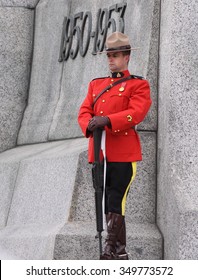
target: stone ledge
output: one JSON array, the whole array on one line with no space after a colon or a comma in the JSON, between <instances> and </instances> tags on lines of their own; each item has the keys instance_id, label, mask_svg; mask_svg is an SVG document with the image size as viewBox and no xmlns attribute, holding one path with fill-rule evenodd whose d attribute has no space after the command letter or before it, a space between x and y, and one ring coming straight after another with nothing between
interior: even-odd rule
<instances>
[{"instance_id":1,"label":"stone ledge","mask_svg":"<svg viewBox=\"0 0 198 280\"><path fill-rule=\"evenodd\" d=\"M55 259L59 260L70 259L98 259L98 241L95 237L96 230L95 227L95 222L73 222L65 225L59 224L40 224L18 225L8 226L1 230L0 231L0 259L27 259L38 260ZM139 260L142 259L161 259L162 253L162 240L159 232L157 228L154 224L127 224L128 237L128 251L130 254L130 259L135 259ZM103 231L103 242L105 238L105 234Z\"/></svg>"},{"instance_id":2,"label":"stone ledge","mask_svg":"<svg viewBox=\"0 0 198 280\"><path fill-rule=\"evenodd\" d=\"M95 222L72 222L67 224L66 224L56 236L54 252L54 259L98 259L98 241L95 237L96 233L96 229ZM130 255L130 259L145 259L149 260L154 259L162 259L162 239L160 234L155 224L144 223L144 224L127 224L127 235L128 251ZM103 233L103 241L104 241L106 233Z\"/></svg>"},{"instance_id":3,"label":"stone ledge","mask_svg":"<svg viewBox=\"0 0 198 280\"><path fill-rule=\"evenodd\" d=\"M38 3L41 0L0 0L0 7L18 7L31 8L35 8Z\"/></svg>"},{"instance_id":4,"label":"stone ledge","mask_svg":"<svg viewBox=\"0 0 198 280\"><path fill-rule=\"evenodd\" d=\"M45 260L53 258L54 245L55 238L57 233L60 229L62 225L60 224L29 224L27 225L18 225L6 226L4 229L0 230L0 259L13 259L24 260L28 259L41 260L41 259Z\"/></svg>"},{"instance_id":5,"label":"stone ledge","mask_svg":"<svg viewBox=\"0 0 198 280\"><path fill-rule=\"evenodd\" d=\"M78 155L82 150L86 149L87 143L87 139L70 139L72 140L61 141L23 146L6 151L0 154L0 179L1 183L0 194L0 209L1 213L0 222L0 228L5 226L7 224L18 224L39 222L41 218L46 222L47 218L52 223L52 217L58 210L55 222L62 217L64 222L67 214L65 211L66 204L70 208L70 202L69 198L72 193L73 184L71 180L75 181L75 174L77 166ZM58 198L63 202L61 203L56 204L54 198ZM72 172L73 176L69 176ZM44 203L40 200L44 199Z\"/></svg>"}]
</instances>

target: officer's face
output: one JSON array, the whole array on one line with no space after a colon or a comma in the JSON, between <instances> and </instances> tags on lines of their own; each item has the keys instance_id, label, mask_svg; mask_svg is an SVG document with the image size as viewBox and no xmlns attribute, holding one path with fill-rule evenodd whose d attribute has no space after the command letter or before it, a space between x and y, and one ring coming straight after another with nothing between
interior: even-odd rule
<instances>
[{"instance_id":1,"label":"officer's face","mask_svg":"<svg viewBox=\"0 0 198 280\"><path fill-rule=\"evenodd\" d=\"M107 53L107 56L109 68L111 72L120 72L126 70L128 67L129 55L123 55L123 53L121 52L114 52L110 53Z\"/></svg>"}]
</instances>

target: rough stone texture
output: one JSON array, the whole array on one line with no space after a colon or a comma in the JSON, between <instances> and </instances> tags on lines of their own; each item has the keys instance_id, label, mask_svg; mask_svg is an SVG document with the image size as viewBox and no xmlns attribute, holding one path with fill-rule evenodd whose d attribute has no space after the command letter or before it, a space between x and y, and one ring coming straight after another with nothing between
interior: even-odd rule
<instances>
[{"instance_id":1,"label":"rough stone texture","mask_svg":"<svg viewBox=\"0 0 198 280\"><path fill-rule=\"evenodd\" d=\"M22 7L31 8L35 8L36 6L40 0L0 0L0 6L7 7Z\"/></svg>"},{"instance_id":2,"label":"rough stone texture","mask_svg":"<svg viewBox=\"0 0 198 280\"><path fill-rule=\"evenodd\" d=\"M72 185L73 187L75 177L69 175L73 170L70 169L73 163L74 171L76 167L75 163L76 159L75 156L67 154L65 157L61 157L61 159L52 157L46 157L42 159L38 156L23 161L20 165L20 169L18 173L15 189L12 201L12 205L9 214L8 225L15 224L22 224L27 222L30 223L46 223L48 224L53 221L59 222L67 217L67 213L69 213L71 197L73 190Z\"/></svg>"},{"instance_id":3,"label":"rough stone texture","mask_svg":"<svg viewBox=\"0 0 198 280\"><path fill-rule=\"evenodd\" d=\"M29 179L26 174L23 174L23 167L27 168L28 165L27 161L38 155L42 154L46 151L55 149L57 151L59 146L63 146L62 142L56 142L52 143L46 143L45 145L41 144L31 146L24 146L9 150L5 152L0 154L0 207L1 211L0 224L0 229L6 226L8 218L10 222L18 217L17 211L15 214L13 203L17 203L16 198L17 196L20 197L23 195L22 190L25 186L18 186L19 179L22 180L21 177L23 178L23 181L32 179L32 173L28 174L30 177ZM27 202L23 197L23 202L25 205L26 201L29 208L31 207L31 201ZM28 183L26 193L26 196L29 191L33 191L35 190L29 190L29 182ZM12 217L8 216L10 214L10 210L13 212ZM23 214L21 218L23 220ZM31 166L31 161L29 163ZM17 192L16 189L16 185L17 186ZM16 192L14 195L14 190ZM19 208L23 209L21 208L22 204ZM40 172L37 173L40 174Z\"/></svg>"},{"instance_id":4,"label":"rough stone texture","mask_svg":"<svg viewBox=\"0 0 198 280\"><path fill-rule=\"evenodd\" d=\"M78 155L87 148L87 143L86 139L72 140L18 147L0 154L1 178L1 198L3 205L1 204L2 211L0 237L0 247L4 251L17 258L22 259L53 259L55 237L64 224L68 219L72 199L74 183L78 164Z\"/></svg>"},{"instance_id":5,"label":"rough stone texture","mask_svg":"<svg viewBox=\"0 0 198 280\"><path fill-rule=\"evenodd\" d=\"M14 147L16 144L18 133L26 103L28 94L29 80L30 68L31 64L32 44L34 11L22 8L0 8L0 26L1 30L0 37L0 152L6 149Z\"/></svg>"},{"instance_id":6,"label":"rough stone texture","mask_svg":"<svg viewBox=\"0 0 198 280\"><path fill-rule=\"evenodd\" d=\"M55 244L54 259L62 260L66 259L85 260L97 260L99 257L98 243L98 239L95 239L96 231L95 227L95 223L87 222L76 222L72 223L69 223L64 226L56 236ZM154 224L146 224L143 223L139 224L127 224L127 249L130 254L128 258L135 260L156 260L162 258L162 240L158 230ZM105 239L105 232L102 232L103 239L103 243Z\"/></svg>"},{"instance_id":7,"label":"rough stone texture","mask_svg":"<svg viewBox=\"0 0 198 280\"><path fill-rule=\"evenodd\" d=\"M98 55L94 56L91 54L93 47L93 38L91 41L87 55L83 58L78 54L75 60L69 59L63 63L58 62L61 35L63 19L69 12L72 16L81 11L91 11L93 18L92 32L95 29L96 15L99 8L107 8L118 2L114 0L92 2L88 0L83 2L83 8L80 6L78 1L65 1L61 0L53 1L41 1L37 4L36 12L35 39L33 64L30 88L29 101L24 116L18 139L19 144L33 143L44 141L62 139L81 136L81 132L77 123L77 115L78 109L87 92L88 82L93 78L100 76L109 75L105 55ZM152 108L144 123L139 126L140 129L156 130L156 110L157 60L158 34L159 0L150 0L145 3L135 1L127 1L127 7L125 17L126 27L126 31L133 41L133 46L137 45L142 48L136 53L133 53L130 68L131 72L148 77L151 84L153 103ZM134 22L138 22L138 27L132 28ZM140 18L140 14L145 15Z\"/></svg>"},{"instance_id":8,"label":"rough stone texture","mask_svg":"<svg viewBox=\"0 0 198 280\"><path fill-rule=\"evenodd\" d=\"M30 85L28 105L26 109L18 139L18 144L42 142L49 140L48 134L49 134L50 127L54 117L54 113L59 99L63 68L64 64L58 62L63 19L67 15L69 8L68 1L61 0L55 1L45 1L41 0L36 9L35 29L34 52Z\"/></svg>"},{"instance_id":9,"label":"rough stone texture","mask_svg":"<svg viewBox=\"0 0 198 280\"><path fill-rule=\"evenodd\" d=\"M198 10L197 1L178 1L162 1L162 6L160 52L160 61L159 100L158 163L158 196L157 221L164 237L164 255L165 259L198 259L198 196L197 181L198 167L198 153L197 146L198 124L196 120L198 119L198 81L197 83L198 70L197 66L198 60L197 50L198 36L197 32L198 20L197 16Z\"/></svg>"},{"instance_id":10,"label":"rough stone texture","mask_svg":"<svg viewBox=\"0 0 198 280\"><path fill-rule=\"evenodd\" d=\"M153 103L149 112L147 116L144 121L138 127L139 129L144 130L152 130L156 131L157 127L157 88L158 78L157 80L158 72L158 50L159 32L160 0L156 0L152 1L127 1L126 20L126 28L125 33L129 35L131 39L133 46L141 48L136 51L132 52L131 63L128 65L132 73L138 75L145 77L149 81L151 89L151 95Z\"/></svg>"},{"instance_id":11,"label":"rough stone texture","mask_svg":"<svg viewBox=\"0 0 198 280\"><path fill-rule=\"evenodd\" d=\"M94 191L91 180L91 166L87 164L87 139L82 139L69 140L24 146L9 150L0 154L1 186L1 213L0 248L5 252L4 257L8 259L10 255L17 259L44 259L61 258L77 259L97 258L97 243L94 237L95 228ZM162 242L160 234L154 224L155 208L155 139L155 133L142 132L141 137L144 143L143 148L143 153L145 160L137 177L134 186L128 198L127 220L128 234L128 246L134 259L160 259L162 255ZM71 244L75 244L74 248L70 251ZM87 219L89 226L85 226ZM91 251L91 255L86 252Z\"/></svg>"},{"instance_id":12,"label":"rough stone texture","mask_svg":"<svg viewBox=\"0 0 198 280\"><path fill-rule=\"evenodd\" d=\"M19 164L15 162L8 163L2 162L0 162L0 210L1 214L0 219L0 228L5 226L7 222L8 215L13 194L15 182L17 174L18 168L19 168Z\"/></svg>"},{"instance_id":13,"label":"rough stone texture","mask_svg":"<svg viewBox=\"0 0 198 280\"><path fill-rule=\"evenodd\" d=\"M27 158L31 157L33 155L41 153L45 150L51 148L58 145L56 144L58 143L47 143L44 145L34 145L32 148L28 146L19 147L14 149L12 149L0 154L0 209L1 213L0 222L0 228L4 227L6 226L11 205L15 186L20 166L20 162Z\"/></svg>"},{"instance_id":14,"label":"rough stone texture","mask_svg":"<svg viewBox=\"0 0 198 280\"><path fill-rule=\"evenodd\" d=\"M9 259L20 260L44 260L53 259L55 238L57 233L63 225L56 223L50 224L27 224L22 226L18 225L7 226L4 230L0 231L0 258L5 260Z\"/></svg>"}]
</instances>

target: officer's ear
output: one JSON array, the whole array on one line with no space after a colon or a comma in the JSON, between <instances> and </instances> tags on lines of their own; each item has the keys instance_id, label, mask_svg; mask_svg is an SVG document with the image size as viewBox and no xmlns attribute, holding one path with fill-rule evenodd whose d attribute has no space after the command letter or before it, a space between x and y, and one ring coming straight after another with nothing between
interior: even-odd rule
<instances>
[{"instance_id":1,"label":"officer's ear","mask_svg":"<svg viewBox=\"0 0 198 280\"><path fill-rule=\"evenodd\" d=\"M124 57L128 65L130 59L130 55L128 54L124 54Z\"/></svg>"}]
</instances>

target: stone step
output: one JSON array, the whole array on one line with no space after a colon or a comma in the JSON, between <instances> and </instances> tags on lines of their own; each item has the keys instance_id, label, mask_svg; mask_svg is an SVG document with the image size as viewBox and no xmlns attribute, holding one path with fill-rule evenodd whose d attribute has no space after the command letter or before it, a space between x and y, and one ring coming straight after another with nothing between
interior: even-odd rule
<instances>
[{"instance_id":1,"label":"stone step","mask_svg":"<svg viewBox=\"0 0 198 280\"><path fill-rule=\"evenodd\" d=\"M60 230L64 224L45 224L33 223L31 224L24 224L7 226L0 230L0 259L27 260L49 260L53 259L55 239L57 234Z\"/></svg>"},{"instance_id":2,"label":"stone step","mask_svg":"<svg viewBox=\"0 0 198 280\"><path fill-rule=\"evenodd\" d=\"M95 238L97 232L96 231L95 222L71 222L64 225L64 226L56 236L54 251L54 259L61 260L73 260L97 260L99 255L99 247L98 240L99 239ZM140 224L131 224L127 224L127 250L129 254L129 259L142 260L147 260L162 259L162 240L161 235L158 229L155 224L144 223ZM103 247L106 233L103 231Z\"/></svg>"},{"instance_id":3,"label":"stone step","mask_svg":"<svg viewBox=\"0 0 198 280\"><path fill-rule=\"evenodd\" d=\"M0 259L47 260L47 259L68 260L86 260L93 259L97 260L99 255L99 248L98 239L95 238L96 234L95 222L70 222L64 225L58 224L32 224L7 226L0 231ZM162 258L162 239L157 227L153 224L147 224L127 224L127 249L130 259L140 260L142 259L149 260ZM104 242L106 234L105 230L102 234L103 244Z\"/></svg>"},{"instance_id":4,"label":"stone step","mask_svg":"<svg viewBox=\"0 0 198 280\"><path fill-rule=\"evenodd\" d=\"M1 214L0 221L0 247L9 254L14 255L18 258L29 259L53 259L53 249L55 258L90 258L97 259L98 245L94 237L95 228L94 193L91 176L91 165L87 165L87 140L82 138L23 146L0 153L0 210ZM154 224L155 218L155 176L154 151L155 135L148 133L140 133L143 140L143 151L145 159L141 164L139 172L133 186L130 191L127 201L126 218L129 224L135 223L128 228L128 244L132 259L159 259L161 255L161 238ZM68 251L68 243L64 244L65 237L73 245L68 256L64 253ZM51 240L51 225L56 224L56 230L52 229L54 236ZM59 231L66 222L64 235ZM84 255L78 256L80 251ZM64 237L61 242L60 236ZM146 145L151 145L151 149ZM42 250L37 250L38 246ZM64 245L59 246L60 242Z\"/></svg>"},{"instance_id":5,"label":"stone step","mask_svg":"<svg viewBox=\"0 0 198 280\"><path fill-rule=\"evenodd\" d=\"M73 140L51 142L32 145L21 146L7 151L0 154L0 210L1 214L0 219L0 227L15 225L36 223L40 224L45 223L64 223L68 218L78 164L79 153L86 149L87 143L85 139L71 139Z\"/></svg>"}]
</instances>

